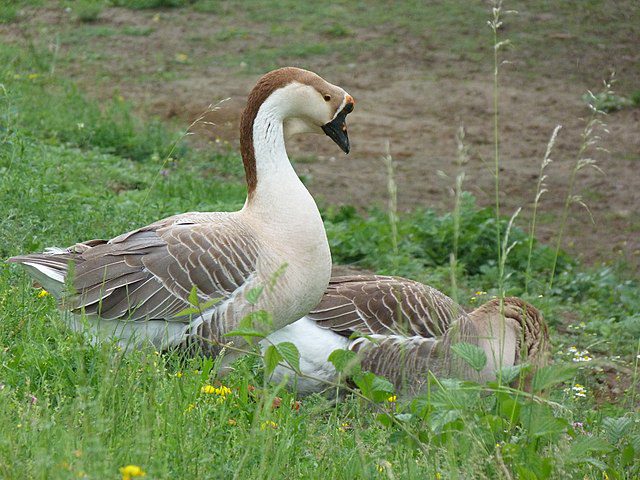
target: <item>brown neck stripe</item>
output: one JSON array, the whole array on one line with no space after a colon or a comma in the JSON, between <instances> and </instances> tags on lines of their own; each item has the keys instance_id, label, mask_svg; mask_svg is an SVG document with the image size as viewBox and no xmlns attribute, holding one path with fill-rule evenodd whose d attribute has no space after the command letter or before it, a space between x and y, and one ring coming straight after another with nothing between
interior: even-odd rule
<instances>
[{"instance_id":1,"label":"brown neck stripe","mask_svg":"<svg viewBox=\"0 0 640 480\"><path fill-rule=\"evenodd\" d=\"M314 73L294 67L286 67L270 72L261 77L249 95L247 104L241 118L240 127L240 147L245 171L249 200L257 186L257 175L253 136L253 128L255 119L260 107L269 96L276 90L296 81L314 86L314 85L324 81Z\"/></svg>"}]
</instances>

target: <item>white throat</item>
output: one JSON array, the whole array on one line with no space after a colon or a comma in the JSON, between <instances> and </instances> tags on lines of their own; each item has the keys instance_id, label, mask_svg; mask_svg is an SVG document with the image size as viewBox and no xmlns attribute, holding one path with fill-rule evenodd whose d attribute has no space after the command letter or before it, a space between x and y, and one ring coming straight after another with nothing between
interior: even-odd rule
<instances>
[{"instance_id":1,"label":"white throat","mask_svg":"<svg viewBox=\"0 0 640 480\"><path fill-rule=\"evenodd\" d=\"M263 187L268 187L274 180L279 183L286 182L290 188L292 183L303 187L291 165L286 150L284 135L284 121L291 98L294 85L290 85L276 91L268 97L260 107L254 121L253 128L253 145L256 164L257 184L258 191Z\"/></svg>"},{"instance_id":2,"label":"white throat","mask_svg":"<svg viewBox=\"0 0 640 480\"><path fill-rule=\"evenodd\" d=\"M253 144L257 178L256 187L250 202L245 203L245 209L250 209L257 213L266 214L272 221L283 215L290 224L293 216L320 218L315 202L295 172L288 157L285 144L284 123L293 106L299 102L299 84L294 83L274 91L260 106L253 123Z\"/></svg>"}]
</instances>

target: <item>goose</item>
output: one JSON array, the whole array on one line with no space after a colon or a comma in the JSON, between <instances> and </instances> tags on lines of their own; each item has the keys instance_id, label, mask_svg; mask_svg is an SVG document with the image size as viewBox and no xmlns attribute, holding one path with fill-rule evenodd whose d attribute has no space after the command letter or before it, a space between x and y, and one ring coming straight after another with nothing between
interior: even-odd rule
<instances>
[{"instance_id":1,"label":"goose","mask_svg":"<svg viewBox=\"0 0 640 480\"><path fill-rule=\"evenodd\" d=\"M285 137L301 133L325 133L348 155L350 147L345 118L354 109L354 99L343 89L326 81L315 73L294 67L285 67L263 75L250 93L240 124L240 148L246 176L247 198L241 210L233 212L189 212L166 218L108 240L92 240L78 243L67 248L50 248L44 252L13 257L7 261L22 264L33 278L58 299L66 322L74 330L87 330L93 342L106 338L115 339L122 349L131 350L148 344L159 350L191 343L200 344L207 355L219 354L221 340L242 344L241 337L223 338L224 334L237 328L241 319L262 309L272 314L274 330L300 318L319 302L330 279L331 257L324 226L314 199L295 173L285 150ZM207 308L197 314L181 315L196 300Z\"/></svg>"},{"instance_id":2,"label":"goose","mask_svg":"<svg viewBox=\"0 0 640 480\"><path fill-rule=\"evenodd\" d=\"M269 379L274 383L287 383L296 387L300 396L327 390L327 384L316 379L337 383L339 376L328 357L336 348L357 352L362 369L385 377L394 384L396 390L412 395L419 393L427 382L429 372L439 376L445 375L483 382L494 380L500 367L514 365L526 361L540 367L546 362L549 344L548 330L541 313L533 306L518 298L493 299L468 314L448 296L431 287L405 278L373 275L333 276L320 303L308 314L296 322L270 334L261 344L263 351L269 345L287 341L295 344L300 352L300 370L305 375L297 377L285 365L278 365ZM451 346L459 342L471 343L481 348L487 356L487 363L479 373L452 354ZM353 334L365 335L352 339Z\"/></svg>"}]
</instances>

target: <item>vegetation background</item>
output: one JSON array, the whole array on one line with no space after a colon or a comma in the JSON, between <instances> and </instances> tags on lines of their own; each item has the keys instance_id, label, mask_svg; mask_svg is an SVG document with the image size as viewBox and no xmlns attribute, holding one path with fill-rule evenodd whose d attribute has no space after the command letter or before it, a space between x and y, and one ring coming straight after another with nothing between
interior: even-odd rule
<instances>
[{"instance_id":1,"label":"vegetation background","mask_svg":"<svg viewBox=\"0 0 640 480\"><path fill-rule=\"evenodd\" d=\"M638 162L640 158L640 9L635 1L419 2L344 2L128 0L96 1L4 1L0 2L0 258L91 238L106 238L179 211L239 209L245 193L237 145L237 119L247 93L260 73L287 63L309 68L351 91L359 104L349 120L353 154L343 158L326 142L303 138L290 145L296 168L321 205L336 265L344 268L408 276L440 288L469 308L499 294L521 295L542 310L551 326L555 365L537 375L532 395L496 383L488 386L435 378L428 394L409 402L394 398L382 382L337 406L318 396L297 401L290 392L263 384L260 359L247 357L224 385L214 382L216 365L209 360L142 352L123 357L113 345L92 346L63 327L52 299L35 288L18 268L0 265L0 478L129 478L145 472L148 478L281 478L637 478L640 474L640 418L638 404L638 366L640 351L640 231ZM397 201L388 202L390 177L397 187ZM617 83L601 88L614 69ZM556 124L562 126L546 155Z\"/></svg>"}]
</instances>

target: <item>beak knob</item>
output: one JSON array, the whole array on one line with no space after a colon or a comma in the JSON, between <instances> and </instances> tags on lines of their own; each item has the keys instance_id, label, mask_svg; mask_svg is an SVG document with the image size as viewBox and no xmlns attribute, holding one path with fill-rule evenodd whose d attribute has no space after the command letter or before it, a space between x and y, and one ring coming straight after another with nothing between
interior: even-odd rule
<instances>
[{"instance_id":1,"label":"beak knob","mask_svg":"<svg viewBox=\"0 0 640 480\"><path fill-rule=\"evenodd\" d=\"M346 116L353 111L353 108L355 103L353 99L350 95L347 95L345 105L342 110L338 113L332 121L322 126L322 128L326 135L330 137L347 155L350 150L350 145L347 131L346 120Z\"/></svg>"}]
</instances>

